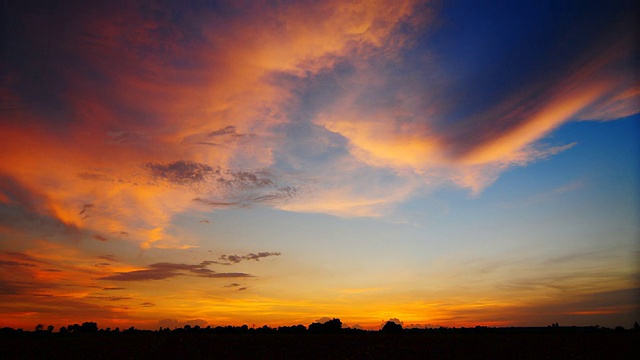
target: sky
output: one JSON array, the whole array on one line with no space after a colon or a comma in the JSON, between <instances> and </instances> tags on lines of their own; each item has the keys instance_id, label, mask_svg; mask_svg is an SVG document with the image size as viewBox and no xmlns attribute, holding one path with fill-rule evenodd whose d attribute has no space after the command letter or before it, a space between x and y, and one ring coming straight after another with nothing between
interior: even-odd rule
<instances>
[{"instance_id":1,"label":"sky","mask_svg":"<svg viewBox=\"0 0 640 360\"><path fill-rule=\"evenodd\" d=\"M638 81L637 10L631 1L175 1L8 1L1 4L0 126L0 325L31 330L38 324L60 326L94 320L101 327L154 329L186 325L305 325L327 318L339 317L346 326L377 330L387 319L398 319L405 327L594 325L631 327L640 317L640 85Z\"/></svg>"}]
</instances>

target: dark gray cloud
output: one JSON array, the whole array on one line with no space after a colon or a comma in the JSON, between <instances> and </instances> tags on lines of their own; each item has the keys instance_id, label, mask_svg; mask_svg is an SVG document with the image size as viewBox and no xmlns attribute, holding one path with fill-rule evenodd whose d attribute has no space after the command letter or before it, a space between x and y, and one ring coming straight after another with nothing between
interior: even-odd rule
<instances>
[{"instance_id":1,"label":"dark gray cloud","mask_svg":"<svg viewBox=\"0 0 640 360\"><path fill-rule=\"evenodd\" d=\"M18 294L20 289L15 285L11 282L5 281L1 279L0 280L0 295L13 295Z\"/></svg>"},{"instance_id":2,"label":"dark gray cloud","mask_svg":"<svg viewBox=\"0 0 640 360\"><path fill-rule=\"evenodd\" d=\"M204 145L215 147L222 146L222 145L215 143L211 142L200 141L195 144Z\"/></svg>"},{"instance_id":3,"label":"dark gray cloud","mask_svg":"<svg viewBox=\"0 0 640 360\"><path fill-rule=\"evenodd\" d=\"M145 307L152 307L156 305L155 303L151 302L144 302L140 304L140 306Z\"/></svg>"},{"instance_id":4,"label":"dark gray cloud","mask_svg":"<svg viewBox=\"0 0 640 360\"><path fill-rule=\"evenodd\" d=\"M121 272L105 277L99 278L99 280L126 281L137 281L160 280L181 276L189 275L194 276L210 278L234 278L253 277L250 274L238 272L216 272L207 268L207 266L213 263L212 261L205 261L199 264L187 264L169 263L167 262L151 264L148 269L131 271L132 272Z\"/></svg>"},{"instance_id":5,"label":"dark gray cloud","mask_svg":"<svg viewBox=\"0 0 640 360\"><path fill-rule=\"evenodd\" d=\"M97 181L103 181L112 182L115 180L114 179L103 173L97 172L82 172L77 174L77 178L78 177L84 180Z\"/></svg>"},{"instance_id":6,"label":"dark gray cloud","mask_svg":"<svg viewBox=\"0 0 640 360\"><path fill-rule=\"evenodd\" d=\"M214 168L208 165L190 161L180 160L168 164L152 163L148 163L144 166L151 172L151 175L154 179L167 181L176 185L190 185L196 183L203 182L208 179L210 175L219 174L221 170L218 168Z\"/></svg>"},{"instance_id":7,"label":"dark gray cloud","mask_svg":"<svg viewBox=\"0 0 640 360\"><path fill-rule=\"evenodd\" d=\"M119 290L123 290L126 288L120 287L105 287L101 289L105 291Z\"/></svg>"},{"instance_id":8,"label":"dark gray cloud","mask_svg":"<svg viewBox=\"0 0 640 360\"><path fill-rule=\"evenodd\" d=\"M173 186L186 187L206 195L205 197L198 197L193 200L214 207L247 207L257 203L272 203L286 201L299 195L301 189L296 186L278 183L277 176L266 170L245 170L237 171L186 160L180 160L168 163L148 163L143 166L147 171L151 182L157 185L166 184ZM206 223L206 219L201 222Z\"/></svg>"},{"instance_id":9,"label":"dark gray cloud","mask_svg":"<svg viewBox=\"0 0 640 360\"><path fill-rule=\"evenodd\" d=\"M85 298L97 299L111 301L115 301L130 300L133 298L129 297L115 296L114 297L104 296L86 296Z\"/></svg>"},{"instance_id":10,"label":"dark gray cloud","mask_svg":"<svg viewBox=\"0 0 640 360\"><path fill-rule=\"evenodd\" d=\"M40 297L51 298L55 296L52 294L31 294L31 296L38 297Z\"/></svg>"},{"instance_id":11,"label":"dark gray cloud","mask_svg":"<svg viewBox=\"0 0 640 360\"><path fill-rule=\"evenodd\" d=\"M209 206L218 208L233 207L247 208L260 203L270 204L284 202L293 198L300 194L301 190L299 187L291 186L287 186L279 188L275 188L266 192L256 194L255 192L237 193L231 196L234 201L227 201L215 199L210 199L198 197L192 200Z\"/></svg>"},{"instance_id":12,"label":"dark gray cloud","mask_svg":"<svg viewBox=\"0 0 640 360\"><path fill-rule=\"evenodd\" d=\"M217 137L224 136L232 138L240 138L244 136L245 135L237 133L236 128L235 126L227 126L227 127L217 130L213 131L208 134L209 137Z\"/></svg>"},{"instance_id":13,"label":"dark gray cloud","mask_svg":"<svg viewBox=\"0 0 640 360\"><path fill-rule=\"evenodd\" d=\"M93 238L102 242L105 242L109 240L106 237L99 235L96 234L92 236Z\"/></svg>"},{"instance_id":14,"label":"dark gray cloud","mask_svg":"<svg viewBox=\"0 0 640 360\"><path fill-rule=\"evenodd\" d=\"M140 133L126 130L113 130L108 132L107 131L105 142L111 145L125 145L136 144L144 142L148 140L148 137Z\"/></svg>"},{"instance_id":15,"label":"dark gray cloud","mask_svg":"<svg viewBox=\"0 0 640 360\"><path fill-rule=\"evenodd\" d=\"M206 260L201 263L203 265L209 265L213 264L222 265L232 265L232 264L228 262L214 261L210 260Z\"/></svg>"},{"instance_id":16,"label":"dark gray cloud","mask_svg":"<svg viewBox=\"0 0 640 360\"><path fill-rule=\"evenodd\" d=\"M175 277L183 274L171 269L148 269L146 270L139 270L128 272L122 272L112 275L100 278L97 280L129 281L139 281L156 280L160 280Z\"/></svg>"},{"instance_id":17,"label":"dark gray cloud","mask_svg":"<svg viewBox=\"0 0 640 360\"><path fill-rule=\"evenodd\" d=\"M88 203L90 204L84 204L81 210L78 214L78 215L82 215L83 214L89 209L93 208L94 206L95 205Z\"/></svg>"},{"instance_id":18,"label":"dark gray cloud","mask_svg":"<svg viewBox=\"0 0 640 360\"><path fill-rule=\"evenodd\" d=\"M235 126L227 126L217 130L212 131L207 134L205 139L196 142L196 144L203 145L218 147L226 147L225 143L226 144L239 141L243 139L248 139L256 137L254 134L244 134L238 133Z\"/></svg>"},{"instance_id":19,"label":"dark gray cloud","mask_svg":"<svg viewBox=\"0 0 640 360\"><path fill-rule=\"evenodd\" d=\"M216 207L225 207L240 206L243 204L239 202L229 202L210 200L202 198L194 198L193 201L201 203L209 206Z\"/></svg>"},{"instance_id":20,"label":"dark gray cloud","mask_svg":"<svg viewBox=\"0 0 640 360\"><path fill-rule=\"evenodd\" d=\"M66 286L58 282L47 281L34 276L34 269L38 266L14 266L8 271L4 271L4 273L9 273L12 275L4 279L0 279L0 295L37 295L46 294L47 291L55 289L59 289Z\"/></svg>"},{"instance_id":21,"label":"dark gray cloud","mask_svg":"<svg viewBox=\"0 0 640 360\"><path fill-rule=\"evenodd\" d=\"M226 287L238 287L242 285L238 283L233 283L231 284L223 286Z\"/></svg>"},{"instance_id":22,"label":"dark gray cloud","mask_svg":"<svg viewBox=\"0 0 640 360\"><path fill-rule=\"evenodd\" d=\"M30 267L34 267L37 265L32 264L9 260L0 260L0 266L21 266Z\"/></svg>"},{"instance_id":23,"label":"dark gray cloud","mask_svg":"<svg viewBox=\"0 0 640 360\"><path fill-rule=\"evenodd\" d=\"M234 263L238 263L244 260L253 260L258 261L262 258L273 256L279 256L282 254L279 252L261 252L257 253L250 253L246 255L241 256L235 255L223 255L218 258L226 262Z\"/></svg>"},{"instance_id":24,"label":"dark gray cloud","mask_svg":"<svg viewBox=\"0 0 640 360\"><path fill-rule=\"evenodd\" d=\"M229 272L221 273L217 272L207 269L197 269L191 271L196 274L200 277L215 278L235 278L252 277L252 275L244 273L238 272Z\"/></svg>"},{"instance_id":25,"label":"dark gray cloud","mask_svg":"<svg viewBox=\"0 0 640 360\"><path fill-rule=\"evenodd\" d=\"M194 265L186 264L171 263L165 262L161 262L163 263L155 263L148 266L154 269L158 269L175 270L175 271L182 270L192 270L202 268L206 265L198 264Z\"/></svg>"},{"instance_id":26,"label":"dark gray cloud","mask_svg":"<svg viewBox=\"0 0 640 360\"><path fill-rule=\"evenodd\" d=\"M5 252L0 255L0 266L13 266L32 267L36 267L36 264L49 264L49 263L36 258L30 255L18 252Z\"/></svg>"},{"instance_id":27,"label":"dark gray cloud","mask_svg":"<svg viewBox=\"0 0 640 360\"><path fill-rule=\"evenodd\" d=\"M218 182L232 188L245 189L259 188L273 186L276 184L269 178L270 174L263 172L257 172L241 171L235 172L227 170L223 175L217 179Z\"/></svg>"}]
</instances>

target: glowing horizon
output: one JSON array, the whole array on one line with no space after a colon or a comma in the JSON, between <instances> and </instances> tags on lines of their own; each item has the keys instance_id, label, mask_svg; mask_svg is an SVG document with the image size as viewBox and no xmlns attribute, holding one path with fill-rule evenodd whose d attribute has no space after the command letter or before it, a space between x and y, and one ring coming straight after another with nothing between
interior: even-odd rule
<instances>
[{"instance_id":1,"label":"glowing horizon","mask_svg":"<svg viewBox=\"0 0 640 360\"><path fill-rule=\"evenodd\" d=\"M93 320L101 327L156 329L163 324L205 323L212 325L307 325L323 317L339 318L347 325L377 330L386 319L398 318L407 326L545 326L552 323L628 327L640 319L638 191L640 187L639 106L635 12L622 2L565 5L548 2L525 4L454 4L409 0L401 1L239 2L145 2L99 5L5 4L0 116L0 326L31 329L38 323L58 327Z\"/></svg>"}]
</instances>

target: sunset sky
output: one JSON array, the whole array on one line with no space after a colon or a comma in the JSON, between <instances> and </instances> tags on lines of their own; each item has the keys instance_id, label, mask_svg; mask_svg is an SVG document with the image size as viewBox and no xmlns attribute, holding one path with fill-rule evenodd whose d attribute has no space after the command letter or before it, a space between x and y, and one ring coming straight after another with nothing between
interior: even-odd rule
<instances>
[{"instance_id":1,"label":"sunset sky","mask_svg":"<svg viewBox=\"0 0 640 360\"><path fill-rule=\"evenodd\" d=\"M389 318L397 318L406 326L525 326L570 325L631 326L640 319L640 84L638 79L637 12L631 1L121 1L8 1L0 6L0 325L31 330L39 323L58 327L93 320L101 327L153 329L185 325L307 325L319 319L337 317L347 326L376 329Z\"/></svg>"}]
</instances>

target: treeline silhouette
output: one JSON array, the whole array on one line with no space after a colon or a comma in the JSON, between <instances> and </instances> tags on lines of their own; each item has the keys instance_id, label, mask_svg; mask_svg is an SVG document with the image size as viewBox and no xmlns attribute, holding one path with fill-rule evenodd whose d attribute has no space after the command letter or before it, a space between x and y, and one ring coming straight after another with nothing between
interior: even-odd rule
<instances>
[{"instance_id":1,"label":"treeline silhouette","mask_svg":"<svg viewBox=\"0 0 640 360\"><path fill-rule=\"evenodd\" d=\"M626 329L621 326L610 328L597 326L560 326L557 322L546 327L490 327L486 326L464 327L412 328L405 328L399 323L392 321L388 321L378 330L367 330L356 328L344 327L340 319L334 318L325 322L314 322L307 327L301 324L288 326L270 327L266 325L259 327L250 327L246 325L238 326L212 326L202 327L198 325L192 326L187 324L182 327L176 327L172 329L168 327L161 327L157 330L149 330L137 329L133 326L126 329L114 328L99 328L97 322L85 322L81 324L75 324L61 327L57 333L64 334L79 334L162 333L242 334L338 334L361 333L408 334L434 334L441 333L448 334L455 333L459 334L470 333L598 333L625 332L635 332L640 333L640 325L636 322L632 328ZM55 328L51 325L45 328L43 324L38 324L33 331L25 331L21 329L15 329L8 327L0 328L0 335L15 334L49 334L54 332Z\"/></svg>"},{"instance_id":2,"label":"treeline silhouette","mask_svg":"<svg viewBox=\"0 0 640 360\"><path fill-rule=\"evenodd\" d=\"M94 322L68 325L58 329L40 324L32 331L8 328L0 328L0 358L5 359L148 359L280 359L426 359L606 359L610 358L636 360L640 358L640 328L637 324L633 329L598 327L565 327L557 325L534 328L498 328L481 326L451 328L405 329L399 321L392 321L381 324L380 330L365 330L347 327L338 318L323 322L315 322L311 324L273 327L183 325L172 329L164 327L154 330L101 328Z\"/></svg>"}]
</instances>

